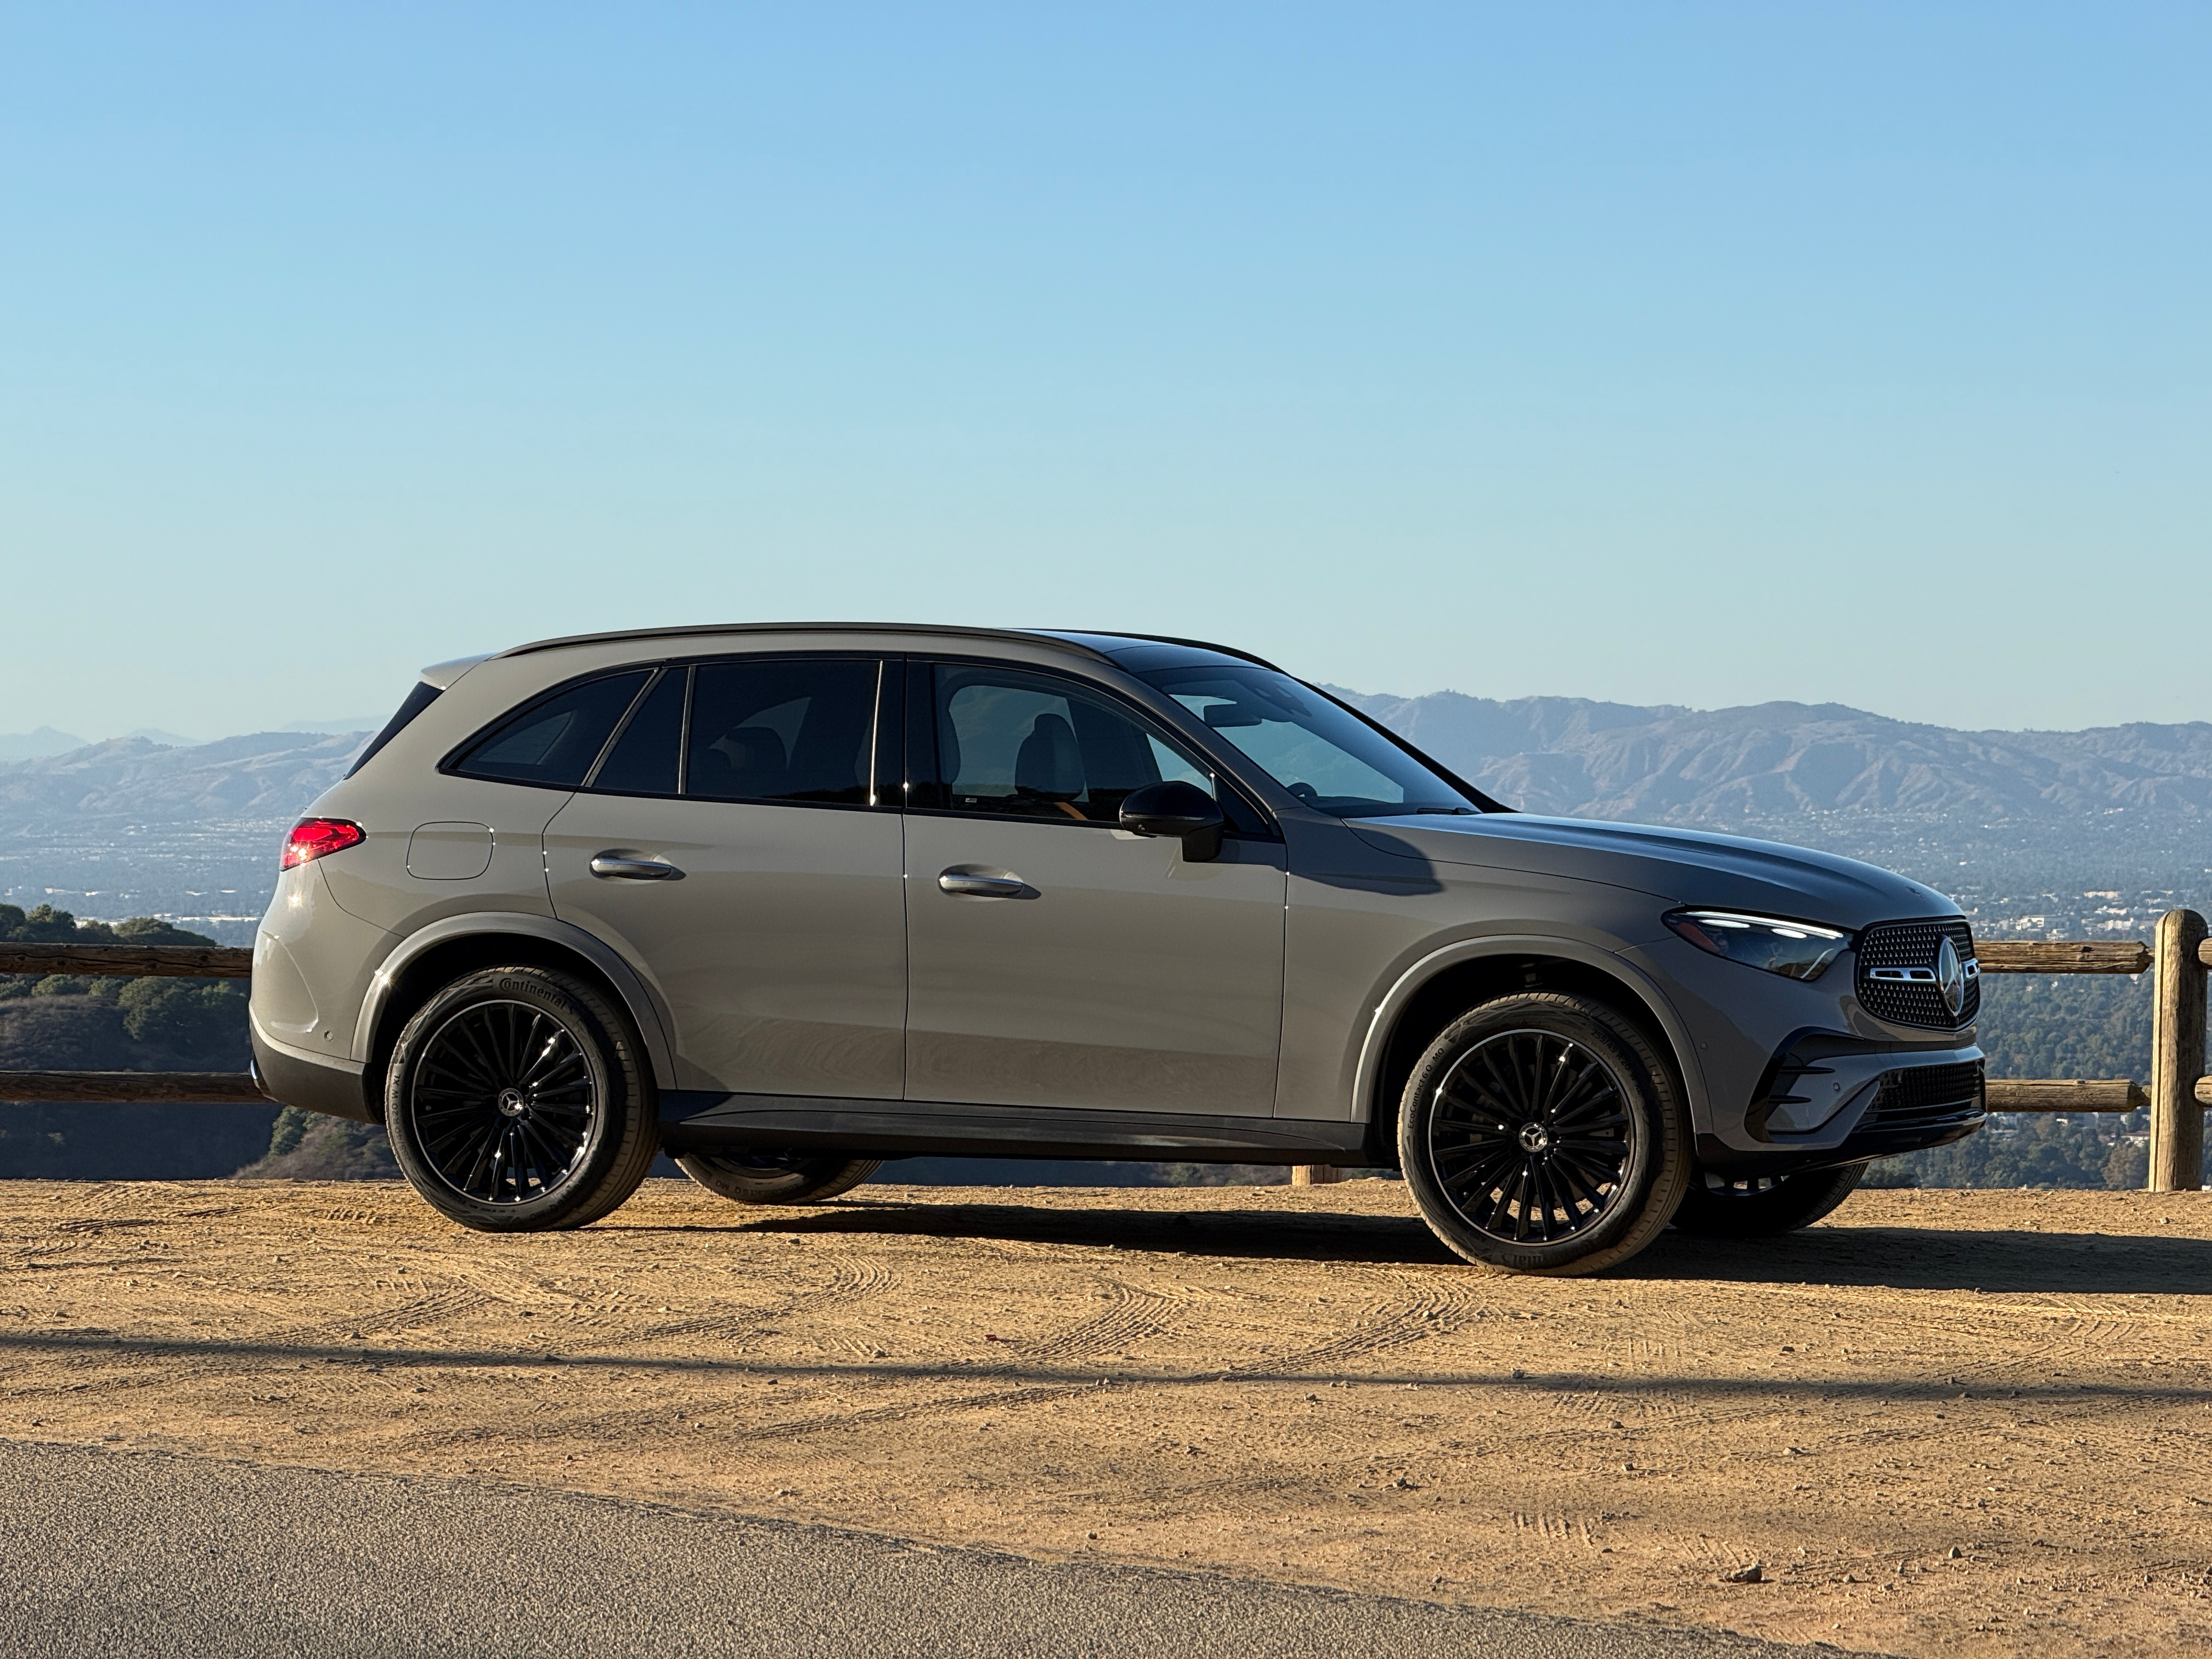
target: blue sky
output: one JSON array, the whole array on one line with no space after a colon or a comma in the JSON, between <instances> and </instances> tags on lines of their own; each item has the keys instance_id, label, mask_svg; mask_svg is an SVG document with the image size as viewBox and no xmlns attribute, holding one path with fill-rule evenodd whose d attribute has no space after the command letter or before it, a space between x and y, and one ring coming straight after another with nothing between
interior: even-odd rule
<instances>
[{"instance_id":1,"label":"blue sky","mask_svg":"<svg viewBox=\"0 0 2212 1659\"><path fill-rule=\"evenodd\" d=\"M1670 702L1836 701L1945 725L2052 726L2212 718L2202 624L2212 596L2212 143L2202 6L1316 5L0 8L0 586L9 619L7 730L49 723L94 738L149 724L201 736L389 708L420 663L556 634L675 621L838 617L1130 629L1222 638L1358 689Z\"/></svg>"}]
</instances>

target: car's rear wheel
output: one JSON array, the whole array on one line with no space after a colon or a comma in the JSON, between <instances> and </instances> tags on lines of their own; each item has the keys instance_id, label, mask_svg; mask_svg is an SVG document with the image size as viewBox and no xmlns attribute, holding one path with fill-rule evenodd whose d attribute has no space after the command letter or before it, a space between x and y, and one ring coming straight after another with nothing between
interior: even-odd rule
<instances>
[{"instance_id":1,"label":"car's rear wheel","mask_svg":"<svg viewBox=\"0 0 2212 1659\"><path fill-rule=\"evenodd\" d=\"M1674 1226L1685 1232L1712 1237L1749 1237L1774 1236L1809 1226L1839 1207L1858 1187L1869 1165L1858 1163L1838 1169L1820 1170L1782 1176L1729 1181L1706 1174L1695 1178L1673 1219Z\"/></svg>"},{"instance_id":2,"label":"car's rear wheel","mask_svg":"<svg viewBox=\"0 0 2212 1659\"><path fill-rule=\"evenodd\" d=\"M1475 1008L1440 1032L1417 1064L1401 1099L1398 1132L1401 1170L1425 1219L1443 1242L1471 1263L1499 1271L1567 1276L1600 1272L1634 1255L1665 1228L1688 1183L1692 1142L1685 1103L1673 1067L1638 1027L1595 999L1535 991L1500 999Z\"/></svg>"},{"instance_id":3,"label":"car's rear wheel","mask_svg":"<svg viewBox=\"0 0 2212 1659\"><path fill-rule=\"evenodd\" d=\"M840 1195L870 1179L881 1167L882 1159L854 1159L835 1154L812 1157L792 1152L748 1149L742 1152L684 1154L676 1158L677 1165L694 1182L719 1195L739 1203L760 1205L794 1205L820 1202Z\"/></svg>"},{"instance_id":4,"label":"car's rear wheel","mask_svg":"<svg viewBox=\"0 0 2212 1659\"><path fill-rule=\"evenodd\" d=\"M536 967L514 965L473 973L443 988L415 1013L399 1036L386 1078L386 1125L395 1159L416 1191L436 1209L465 1225L484 1231L526 1231L580 1227L610 1213L635 1191L657 1153L656 1099L637 1038L624 1014L592 987L572 976Z\"/></svg>"}]
</instances>

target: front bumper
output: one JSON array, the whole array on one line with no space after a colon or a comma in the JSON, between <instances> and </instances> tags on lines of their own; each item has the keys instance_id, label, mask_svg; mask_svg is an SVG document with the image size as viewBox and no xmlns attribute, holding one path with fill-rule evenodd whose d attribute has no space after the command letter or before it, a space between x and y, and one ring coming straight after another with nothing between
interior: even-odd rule
<instances>
[{"instance_id":1,"label":"front bumper","mask_svg":"<svg viewBox=\"0 0 2212 1659\"><path fill-rule=\"evenodd\" d=\"M1979 1048L1902 1051L1887 1046L1873 1048L1816 1038L1786 1046L1770 1067L1769 1080L1746 1119L1746 1127L1761 1144L1756 1152L1732 1146L1708 1135L1698 1136L1699 1163L1709 1171L1727 1176L1775 1176L1866 1161L1954 1142L1978 1132L1986 1120L1984 1056Z\"/></svg>"}]
</instances>

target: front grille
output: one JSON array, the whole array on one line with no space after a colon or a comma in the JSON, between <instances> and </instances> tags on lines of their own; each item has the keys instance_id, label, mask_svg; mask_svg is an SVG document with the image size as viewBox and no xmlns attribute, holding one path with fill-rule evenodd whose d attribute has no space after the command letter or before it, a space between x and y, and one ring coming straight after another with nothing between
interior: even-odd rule
<instances>
[{"instance_id":1,"label":"front grille","mask_svg":"<svg viewBox=\"0 0 2212 1659\"><path fill-rule=\"evenodd\" d=\"M1862 931L1856 946L1856 994L1861 1005L1877 1018L1903 1024L1942 1030L1958 1029L1972 1023L1978 1014L1980 992L1978 975L1967 978L1961 1012L1954 1017L1945 1005L1940 986L1927 979L1908 981L1873 977L1877 969L1932 970L1942 939L1948 936L1963 962L1973 959L1974 949L1970 927L1964 920L1881 922Z\"/></svg>"},{"instance_id":2,"label":"front grille","mask_svg":"<svg viewBox=\"0 0 2212 1659\"><path fill-rule=\"evenodd\" d=\"M1891 1130L1927 1128L1980 1116L1984 1109L1984 1066L1979 1060L1907 1068L1884 1073L1864 1127Z\"/></svg>"}]
</instances>

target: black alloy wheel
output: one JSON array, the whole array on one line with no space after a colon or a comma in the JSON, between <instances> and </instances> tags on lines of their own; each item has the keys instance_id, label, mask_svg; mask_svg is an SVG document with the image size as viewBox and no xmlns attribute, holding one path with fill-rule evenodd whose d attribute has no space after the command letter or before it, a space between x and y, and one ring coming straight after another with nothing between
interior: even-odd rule
<instances>
[{"instance_id":1,"label":"black alloy wheel","mask_svg":"<svg viewBox=\"0 0 2212 1659\"><path fill-rule=\"evenodd\" d=\"M840 1195L872 1177L881 1166L881 1159L855 1158L842 1153L810 1154L790 1149L746 1148L727 1152L684 1153L674 1158L678 1166L693 1182L726 1199L745 1204L791 1205L821 1202Z\"/></svg>"},{"instance_id":2,"label":"black alloy wheel","mask_svg":"<svg viewBox=\"0 0 2212 1659\"><path fill-rule=\"evenodd\" d=\"M1571 1039L1542 1029L1498 1032L1462 1050L1439 1081L1429 1122L1431 1156L1440 1183L1467 1224L1501 1243L1522 1245L1567 1239L1596 1226L1621 1194L1639 1128L1619 1079L1602 1057Z\"/></svg>"},{"instance_id":3,"label":"black alloy wheel","mask_svg":"<svg viewBox=\"0 0 2212 1659\"><path fill-rule=\"evenodd\" d=\"M1688 1182L1691 1137L1682 1092L1672 1065L1637 1024L1592 997L1532 991L1481 1005L1441 1031L1413 1068L1399 1106L1400 1165L1426 1222L1445 1243L1472 1263L1504 1271L1563 1274L1596 1273L1630 1257L1662 1231Z\"/></svg>"},{"instance_id":4,"label":"black alloy wheel","mask_svg":"<svg viewBox=\"0 0 2212 1659\"><path fill-rule=\"evenodd\" d=\"M658 1150L655 1097L629 1020L600 991L579 979L544 969L517 966L478 972L446 986L414 1014L396 1043L386 1079L386 1118L395 1159L421 1195L447 1215L479 1231L516 1231L580 1226L611 1212L635 1191Z\"/></svg>"},{"instance_id":5,"label":"black alloy wheel","mask_svg":"<svg viewBox=\"0 0 2212 1659\"><path fill-rule=\"evenodd\" d=\"M424 1159L439 1177L462 1196L486 1205L517 1204L546 1197L574 1173L603 1124L597 1081L576 1034L544 1009L516 1000L487 1000L471 1004L444 1020L424 1042L409 1109Z\"/></svg>"}]
</instances>

